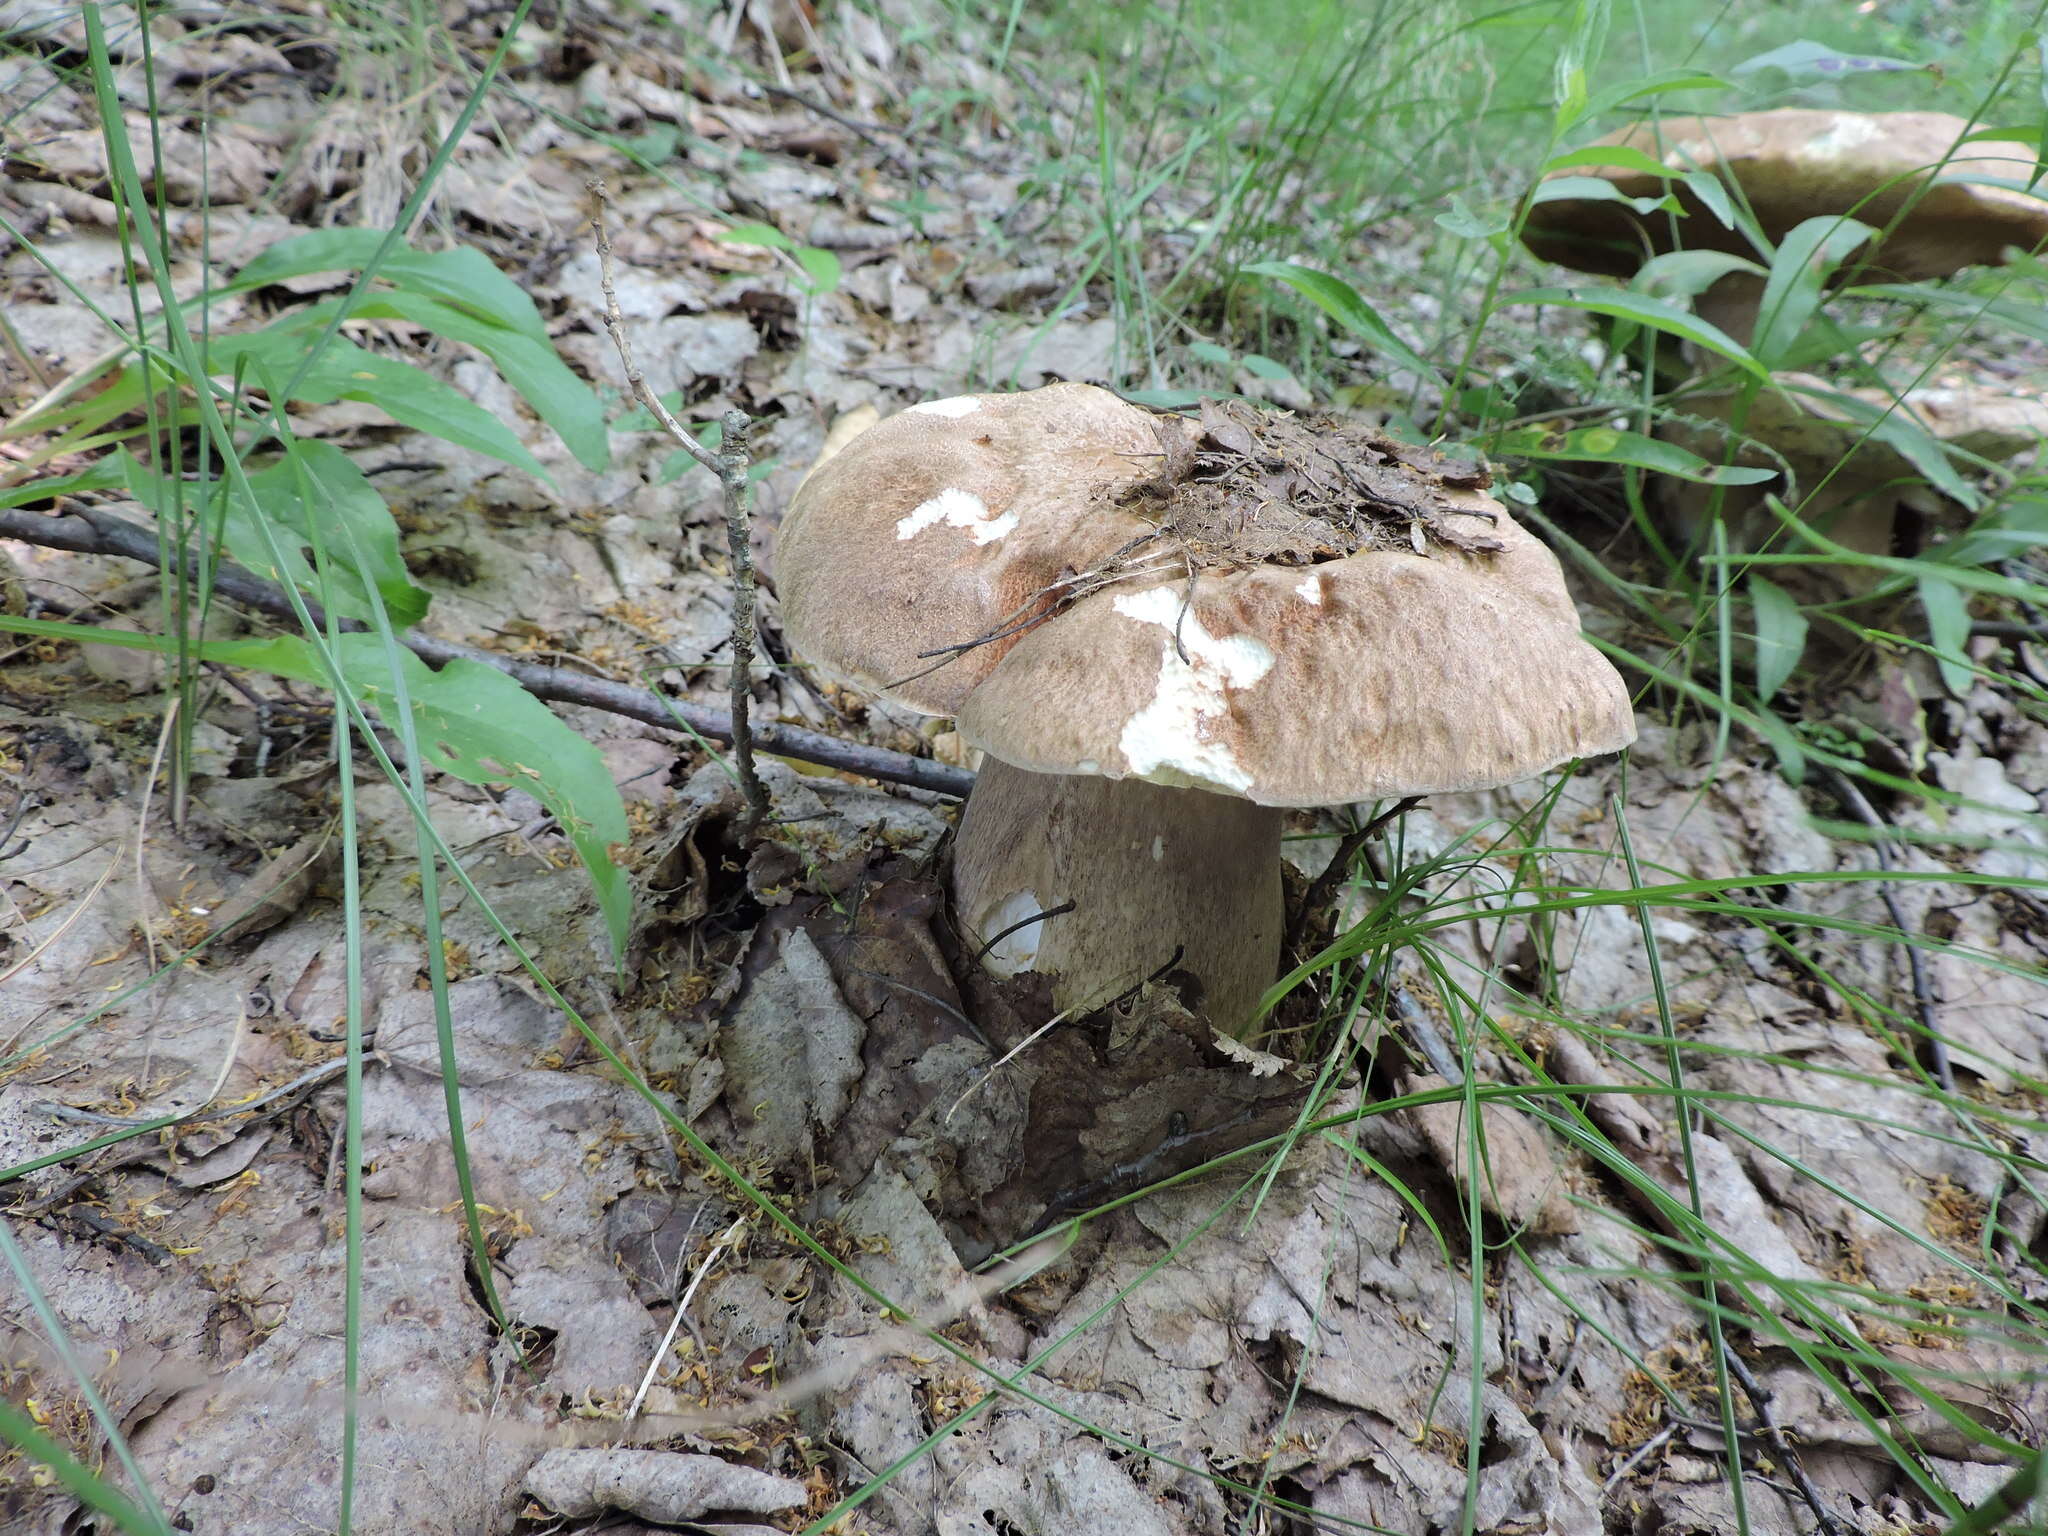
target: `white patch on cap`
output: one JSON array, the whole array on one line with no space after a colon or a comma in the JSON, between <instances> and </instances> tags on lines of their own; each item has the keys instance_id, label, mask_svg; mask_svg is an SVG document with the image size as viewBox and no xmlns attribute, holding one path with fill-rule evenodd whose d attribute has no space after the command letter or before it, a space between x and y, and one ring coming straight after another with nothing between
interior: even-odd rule
<instances>
[{"instance_id":1,"label":"white patch on cap","mask_svg":"<svg viewBox=\"0 0 2048 1536\"><path fill-rule=\"evenodd\" d=\"M921 402L906 408L910 412L931 414L949 418L961 418L981 409L981 402L978 396L963 396Z\"/></svg>"},{"instance_id":2,"label":"white patch on cap","mask_svg":"<svg viewBox=\"0 0 2048 1536\"><path fill-rule=\"evenodd\" d=\"M1179 587L1159 587L1115 597L1113 607L1121 614L1164 630L1159 679L1153 700L1127 720L1118 743L1133 774L1163 782L1192 782L1242 794L1253 778L1234 758L1226 744L1210 738L1213 726L1228 715L1227 689L1246 689L1260 682L1276 661L1271 649L1252 635L1217 637L1206 630L1190 607L1185 610Z\"/></svg>"},{"instance_id":3,"label":"white patch on cap","mask_svg":"<svg viewBox=\"0 0 2048 1536\"><path fill-rule=\"evenodd\" d=\"M1014 513L993 514L981 498L960 488L949 488L917 507L896 523L896 535L899 541L908 539L940 522L968 531L976 545L985 545L1004 536L1018 525L1018 516Z\"/></svg>"},{"instance_id":4,"label":"white patch on cap","mask_svg":"<svg viewBox=\"0 0 2048 1536\"><path fill-rule=\"evenodd\" d=\"M1807 143L1804 153L1810 156L1827 159L1848 153L1884 136L1886 129L1884 123L1864 113L1838 113L1833 125Z\"/></svg>"},{"instance_id":5,"label":"white patch on cap","mask_svg":"<svg viewBox=\"0 0 2048 1536\"><path fill-rule=\"evenodd\" d=\"M1165 848L1163 836L1156 835L1152 841L1151 856L1154 862L1163 862Z\"/></svg>"},{"instance_id":6,"label":"white patch on cap","mask_svg":"<svg viewBox=\"0 0 2048 1536\"><path fill-rule=\"evenodd\" d=\"M985 919L983 941L1018 923L1027 924L992 943L982 958L983 964L996 975L1008 977L1031 969L1039 949L1045 920L1025 923L1044 910L1033 891L1023 890L1005 897Z\"/></svg>"},{"instance_id":7,"label":"white patch on cap","mask_svg":"<svg viewBox=\"0 0 2048 1536\"><path fill-rule=\"evenodd\" d=\"M1311 570L1295 588L1297 595L1310 604L1320 606L1323 601L1322 577L1318 572Z\"/></svg>"}]
</instances>

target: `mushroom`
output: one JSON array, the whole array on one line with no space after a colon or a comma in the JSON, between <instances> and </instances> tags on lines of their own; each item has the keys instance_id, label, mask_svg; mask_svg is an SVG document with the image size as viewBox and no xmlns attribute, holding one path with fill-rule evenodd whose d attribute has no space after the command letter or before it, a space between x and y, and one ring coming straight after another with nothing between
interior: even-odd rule
<instances>
[{"instance_id":1,"label":"mushroom","mask_svg":"<svg viewBox=\"0 0 2048 1536\"><path fill-rule=\"evenodd\" d=\"M1535 255L1575 270L1627 278L1653 256L1676 250L1717 250L1752 258L1759 256L1739 229L1726 226L1679 175L1705 171L1731 188L1773 245L1804 219L1824 215L1850 215L1881 234L1837 274L1837 281L1918 280L1948 275L1970 266L2002 264L2010 247L2032 252L2048 241L2048 201L2029 191L2036 169L2036 152L2024 143L2001 141L1960 143L1972 126L1961 118L1930 112L1869 113L1790 108L1718 118L1685 117L1638 124L1594 142L1648 154L1674 173L1667 186L1683 212L1644 211L1613 197L1558 197L1533 206L1521 237ZM1699 315L1747 345L1754 329L1765 280L1755 273L1733 272L1715 282L1696 302ZM1552 177L1597 175L1625 199L1663 196L1667 181L1629 165L1574 167Z\"/></svg>"},{"instance_id":2,"label":"mushroom","mask_svg":"<svg viewBox=\"0 0 2048 1536\"><path fill-rule=\"evenodd\" d=\"M2038 395L1965 378L1898 394L1874 387L1845 387L1804 372L1775 375L1776 389L1755 395L1743 418L1744 441L1736 462L1776 468L1778 455L1796 476L1800 519L1853 552L1913 556L1922 541L1904 535L1915 523L1898 517L1901 506L1922 518L1938 518L1954 509L1926 472L1874 426L1889 418L1917 428L1933 445L1995 463L2014 459L2048 441L2048 405ZM1733 420L1743 391L1711 387L1679 400L1681 415L1659 427L1659 436L1718 461L1724 445L1715 431L1686 423ZM1706 528L1711 488L1690 482L1669 481L1659 486L1660 503L1689 538ZM1721 510L1747 548L1779 527L1758 493L1724 492ZM1882 573L1858 567L1824 567L1807 573L1815 597L1826 599L1863 594L1882 579Z\"/></svg>"},{"instance_id":3,"label":"mushroom","mask_svg":"<svg viewBox=\"0 0 2048 1536\"><path fill-rule=\"evenodd\" d=\"M1170 977L1217 1028L1242 1034L1279 969L1282 941L1280 840L1284 809L1491 787L1529 777L1577 757L1618 751L1635 737L1631 703L1617 672L1585 641L1555 557L1481 491L1485 474L1359 428L1318 428L1210 402L1201 422L1148 412L1092 385L1060 384L1029 392L925 402L868 429L813 474L792 502L777 547L781 611L792 644L823 672L921 712L955 715L960 735L987 755L956 836L951 880L955 920L969 951L997 975L1044 974L1061 1011L1092 1010L1151 978Z\"/></svg>"}]
</instances>

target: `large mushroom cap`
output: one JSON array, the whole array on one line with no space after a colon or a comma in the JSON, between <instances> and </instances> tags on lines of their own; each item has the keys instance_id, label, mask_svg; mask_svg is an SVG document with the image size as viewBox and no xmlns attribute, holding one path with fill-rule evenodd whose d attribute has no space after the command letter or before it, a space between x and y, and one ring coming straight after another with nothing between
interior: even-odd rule
<instances>
[{"instance_id":1,"label":"large mushroom cap","mask_svg":"<svg viewBox=\"0 0 2048 1536\"><path fill-rule=\"evenodd\" d=\"M1522 780L1576 757L1619 751L1636 736L1630 699L1615 669L1585 641L1554 556L1482 493L1447 490L1453 521L1504 546L1496 551L1382 549L1305 567L1263 566L1203 573L1194 581L1105 589L1024 638L968 700L959 715L962 737L998 758L1041 773L1092 773L1198 787L1270 805L1303 807L1487 787Z\"/></svg>"},{"instance_id":2,"label":"large mushroom cap","mask_svg":"<svg viewBox=\"0 0 2048 1536\"><path fill-rule=\"evenodd\" d=\"M1702 169L1738 189L1773 243L1810 216L1844 214L1889 234L1860 256L1861 272L1911 280L1947 275L1970 265L1998 265L2009 248L2034 250L2048 240L2048 200L2030 190L2037 159L2029 145L2002 141L1959 143L1971 128L1962 118L1931 112L1863 113L1836 110L1784 109L1718 118L1688 117L1643 123L1595 142L1640 150L1677 173ZM1524 243L1539 257L1577 270L1619 277L1631 275L1648 257L1675 249L1715 249L1755 256L1739 232L1724 227L1691 189L1675 181L1670 187L1685 211L1682 217L1602 198L1563 198L1535 205L1523 232ZM1573 169L1557 175L1599 175L1628 198L1661 196L1666 183L1639 170L1610 166Z\"/></svg>"},{"instance_id":3,"label":"large mushroom cap","mask_svg":"<svg viewBox=\"0 0 2048 1536\"><path fill-rule=\"evenodd\" d=\"M915 405L859 434L806 479L789 508L777 540L776 575L783 625L796 649L827 674L926 714L952 715L1016 640L1014 633L960 652L949 661L923 654L1026 625L1072 591L1061 582L1101 564L1148 526L1116 504L1124 490L1160 472L1165 452L1161 435L1185 439L1179 419L1153 415L1094 385L1058 384L1025 393L958 397Z\"/></svg>"},{"instance_id":4,"label":"large mushroom cap","mask_svg":"<svg viewBox=\"0 0 2048 1536\"><path fill-rule=\"evenodd\" d=\"M1306 806L1503 784L1574 758L1619 750L1635 736L1629 697L1613 667L1584 641L1555 557L1475 487L1484 474L1354 427L1313 430L1288 419L1208 407L1201 423L1149 413L1091 386L1059 385L1023 394L969 397L914 408L863 433L806 481L784 525L777 566L785 623L798 650L825 670L928 712L955 714L968 741L1020 768L1208 789L1271 806ZM1001 634L948 660L920 654Z\"/></svg>"}]
</instances>

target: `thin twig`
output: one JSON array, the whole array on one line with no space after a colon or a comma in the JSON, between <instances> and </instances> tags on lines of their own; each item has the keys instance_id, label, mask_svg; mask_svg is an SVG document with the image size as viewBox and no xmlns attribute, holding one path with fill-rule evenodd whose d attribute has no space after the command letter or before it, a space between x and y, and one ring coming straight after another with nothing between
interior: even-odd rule
<instances>
[{"instance_id":1,"label":"thin twig","mask_svg":"<svg viewBox=\"0 0 2048 1536\"><path fill-rule=\"evenodd\" d=\"M409 632L398 635L399 642L435 667L460 659L492 666L541 700L593 708L664 729L685 731L720 740L730 740L731 724L725 711L601 678L584 677L556 668L521 662L502 654ZM763 751L964 799L974 781L968 770L795 727L753 726L754 743ZM0 508L0 537L80 553L121 556L153 567L161 564L154 534L100 510L67 500L59 516ZM286 620L295 617L290 600L280 588L227 561L216 569L212 588L219 597ZM360 620L342 619L338 628L351 633L368 629ZM314 625L325 625L325 614L318 604L307 603Z\"/></svg>"},{"instance_id":2,"label":"thin twig","mask_svg":"<svg viewBox=\"0 0 2048 1536\"><path fill-rule=\"evenodd\" d=\"M1667 1424L1621 1463L1606 1480L1602 1489L1602 1503L1611 1497L1617 1486L1667 1444L1677 1432L1678 1425Z\"/></svg>"},{"instance_id":3,"label":"thin twig","mask_svg":"<svg viewBox=\"0 0 2048 1536\"><path fill-rule=\"evenodd\" d=\"M17 843L13 841L28 812L42 807L40 797L31 791L25 781L21 786L13 809L0 832L0 860L10 859L26 851L30 845L26 837Z\"/></svg>"},{"instance_id":4,"label":"thin twig","mask_svg":"<svg viewBox=\"0 0 2048 1536\"><path fill-rule=\"evenodd\" d=\"M755 769L749 711L755 628L755 592L747 482L750 461L751 418L736 408L723 417L719 476L723 482L733 608L729 694L733 759L746 807L734 830L743 842L750 838L768 811L767 795Z\"/></svg>"},{"instance_id":5,"label":"thin twig","mask_svg":"<svg viewBox=\"0 0 2048 1536\"><path fill-rule=\"evenodd\" d=\"M49 1100L35 1100L32 1107L53 1118L68 1121L124 1127L149 1127L162 1130L258 1114L273 1115L295 1103L297 1098L329 1082L346 1068L346 1058L337 1057L311 1068L283 1084L249 1100L225 1105L214 1105L212 1094L196 1109L169 1118L113 1116Z\"/></svg>"},{"instance_id":6,"label":"thin twig","mask_svg":"<svg viewBox=\"0 0 2048 1536\"><path fill-rule=\"evenodd\" d=\"M1331 861L1310 885L1298 910L1290 938L1290 946L1299 944L1315 914L1330 902L1339 884L1347 877L1352 861L1362 847L1388 824L1419 804L1423 796L1410 796L1399 800L1394 806L1342 838Z\"/></svg>"},{"instance_id":7,"label":"thin twig","mask_svg":"<svg viewBox=\"0 0 2048 1536\"><path fill-rule=\"evenodd\" d=\"M1000 941L1021 930L1055 916L1075 911L1076 902L1070 899L1049 909L1044 909L1011 924L989 938L977 952L974 958L978 961L986 957Z\"/></svg>"},{"instance_id":8,"label":"thin twig","mask_svg":"<svg viewBox=\"0 0 2048 1536\"><path fill-rule=\"evenodd\" d=\"M1722 1346L1723 1360L1749 1400L1757 1422L1760 1437L1768 1444L1817 1520L1824 1536L1840 1536L1844 1526L1807 1475L1795 1448L1771 1415L1769 1407L1770 1396L1737 1353L1724 1342ZM1737 1467L1732 1474L1739 1477L1742 1471Z\"/></svg>"},{"instance_id":9,"label":"thin twig","mask_svg":"<svg viewBox=\"0 0 2048 1536\"><path fill-rule=\"evenodd\" d=\"M675 1312L666 1335L651 1361L623 1421L629 1425L638 1415L663 1361L672 1347L678 1330L689 1317L689 1308L699 1287L725 1248L737 1243L744 1230L745 1221L744 1217L735 1220L727 1230L713 1241L710 1250L676 1303ZM708 1357L702 1337L692 1320L690 1326L700 1361L704 1361L708 1371Z\"/></svg>"},{"instance_id":10,"label":"thin twig","mask_svg":"<svg viewBox=\"0 0 2048 1536\"><path fill-rule=\"evenodd\" d=\"M758 88L765 94L787 100L822 118L834 123L859 137L880 153L884 158L908 174L916 170L906 152L885 142L879 135L886 133L904 137L903 131L884 124L863 123L839 112L833 108L793 89L762 81Z\"/></svg>"},{"instance_id":11,"label":"thin twig","mask_svg":"<svg viewBox=\"0 0 2048 1536\"><path fill-rule=\"evenodd\" d=\"M1891 881L1878 881L1876 886L1892 923L1902 937L1914 993L1916 1013L1926 1042L1929 1064L1939 1085L1950 1095L1956 1091L1953 1069L1926 966L1919 947L1913 942ZM1895 832L1851 779L1838 770L1828 769L1826 773L1841 802L1862 822L1877 834L1871 845L1880 869L1888 871L1892 867L1888 849Z\"/></svg>"},{"instance_id":12,"label":"thin twig","mask_svg":"<svg viewBox=\"0 0 2048 1536\"><path fill-rule=\"evenodd\" d=\"M604 180L595 177L585 185L593 198L592 215L604 302L604 323L619 355L631 392L667 435L720 480L723 489L733 607L729 738L733 748L734 767L747 805L736 830L744 841L767 814L767 796L755 770L749 712L754 636L754 584L747 496L751 418L736 408L722 417L722 450L714 455L663 405L634 358L613 280L613 254L606 221L607 196Z\"/></svg>"}]
</instances>

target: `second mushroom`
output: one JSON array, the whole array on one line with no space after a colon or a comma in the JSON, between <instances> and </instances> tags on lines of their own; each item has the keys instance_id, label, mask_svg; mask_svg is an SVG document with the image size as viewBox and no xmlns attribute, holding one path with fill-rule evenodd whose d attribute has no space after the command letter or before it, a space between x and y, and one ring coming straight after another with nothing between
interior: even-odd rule
<instances>
[{"instance_id":1,"label":"second mushroom","mask_svg":"<svg viewBox=\"0 0 2048 1536\"><path fill-rule=\"evenodd\" d=\"M1485 473L1356 427L1320 427L1210 403L1198 419L1152 413L1093 386L1064 384L1025 393L929 401L873 426L820 466L802 486L781 528L776 567L784 625L797 650L826 675L926 714L956 716L961 736L987 754L953 848L954 917L968 951L997 974L1043 973L1060 1011L1086 1012L1151 979L1167 980L1220 1030L1245 1033L1280 966L1283 929L1280 846L1284 810L1488 787L1527 778L1575 757L1618 751L1635 736L1629 697L1613 667L1585 642L1555 558L1484 493Z\"/></svg>"}]
</instances>

